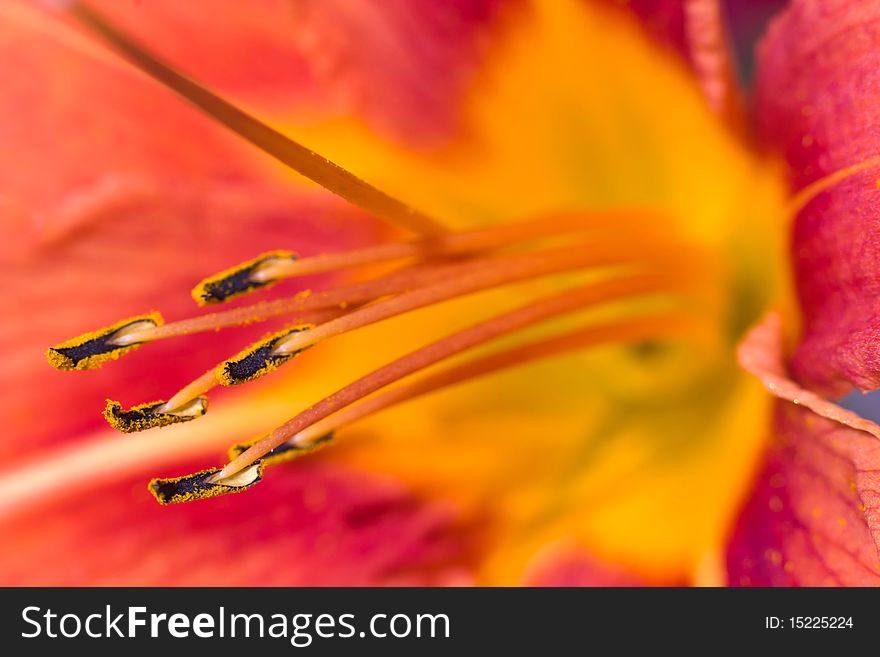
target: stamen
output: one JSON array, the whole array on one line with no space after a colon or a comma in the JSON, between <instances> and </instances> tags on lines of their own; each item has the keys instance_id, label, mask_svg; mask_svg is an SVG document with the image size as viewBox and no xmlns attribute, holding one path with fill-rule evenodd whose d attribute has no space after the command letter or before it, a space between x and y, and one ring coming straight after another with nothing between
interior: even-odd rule
<instances>
[{"instance_id":1,"label":"stamen","mask_svg":"<svg viewBox=\"0 0 880 657\"><path fill-rule=\"evenodd\" d=\"M161 478L153 479L149 484L148 489L161 505L167 505L193 501L246 490L262 480L263 463L258 461L234 475L214 482L208 480L219 472L218 468L207 469L196 473L175 478Z\"/></svg>"},{"instance_id":2,"label":"stamen","mask_svg":"<svg viewBox=\"0 0 880 657\"><path fill-rule=\"evenodd\" d=\"M874 156L852 165L840 169L818 179L803 188L790 199L787 209L787 215L793 218L808 204L820 194L847 179L869 169L880 166L880 156Z\"/></svg>"},{"instance_id":3,"label":"stamen","mask_svg":"<svg viewBox=\"0 0 880 657\"><path fill-rule=\"evenodd\" d=\"M281 264L295 263L297 256L291 251L273 251L264 254L207 278L200 282L192 291L192 296L199 305L221 303L256 290L266 288L278 279L264 275ZM263 274L257 279L259 273Z\"/></svg>"},{"instance_id":4,"label":"stamen","mask_svg":"<svg viewBox=\"0 0 880 657\"><path fill-rule=\"evenodd\" d=\"M639 257L656 250L656 245L637 245L611 241L604 243L595 242L584 246L557 248L528 254L487 259L486 263L471 274L457 277L405 293L384 302L380 302L321 325L309 332L293 335L278 342L273 352L277 355L295 352L325 339L423 307L490 288L580 268L639 263Z\"/></svg>"},{"instance_id":5,"label":"stamen","mask_svg":"<svg viewBox=\"0 0 880 657\"><path fill-rule=\"evenodd\" d=\"M309 439L300 439L288 441L271 450L261 460L266 466L278 463L292 461L302 456L313 452L328 445L334 438L334 434L330 432L318 433L310 432ZM229 448L228 453L230 460L235 458L255 444L258 440L234 444Z\"/></svg>"},{"instance_id":6,"label":"stamen","mask_svg":"<svg viewBox=\"0 0 880 657\"><path fill-rule=\"evenodd\" d=\"M271 335L245 349L234 357L223 362L216 370L216 381L225 386L239 385L253 380L273 371L294 357L306 348L278 353L277 348L278 344L294 335L298 335L313 328L311 324L286 329Z\"/></svg>"},{"instance_id":7,"label":"stamen","mask_svg":"<svg viewBox=\"0 0 880 657\"><path fill-rule=\"evenodd\" d=\"M603 281L572 290L559 296L548 298L491 319L451 335L389 363L325 398L296 416L227 464L212 480L219 480L241 470L310 425L400 379L477 345L558 315L584 309L594 304L656 292L683 289L684 282L670 275L642 274Z\"/></svg>"},{"instance_id":8,"label":"stamen","mask_svg":"<svg viewBox=\"0 0 880 657\"><path fill-rule=\"evenodd\" d=\"M187 405L193 400L209 392L214 386L218 384L216 376L216 368L211 368L202 375L188 384L174 395L157 410L164 413L171 413L182 407Z\"/></svg>"},{"instance_id":9,"label":"stamen","mask_svg":"<svg viewBox=\"0 0 880 657\"><path fill-rule=\"evenodd\" d=\"M705 340L707 336L706 326L695 318L677 314L666 314L635 317L606 325L592 326L561 335L504 350L452 367L409 384L401 385L368 398L364 401L347 407L309 426L295 435L287 442L271 451L263 460L268 464L268 457L282 448L308 448L344 427L366 417L411 400L464 382L565 353L603 344L627 342L688 334ZM230 448L229 459L239 456L251 444L238 444Z\"/></svg>"},{"instance_id":10,"label":"stamen","mask_svg":"<svg viewBox=\"0 0 880 657\"><path fill-rule=\"evenodd\" d=\"M140 346L140 342L127 340L126 337L144 330L151 330L163 324L162 316L156 312L151 313L122 320L110 326L87 333L49 348L46 355L49 363L58 370L81 370L97 368L110 360L116 359Z\"/></svg>"},{"instance_id":11,"label":"stamen","mask_svg":"<svg viewBox=\"0 0 880 657\"><path fill-rule=\"evenodd\" d=\"M169 410L165 410L166 402L158 401L139 405L125 410L119 402L107 399L104 416L110 425L121 432L128 433L143 431L147 429L189 421L206 413L208 400L204 397L191 398L180 407Z\"/></svg>"},{"instance_id":12,"label":"stamen","mask_svg":"<svg viewBox=\"0 0 880 657\"><path fill-rule=\"evenodd\" d=\"M557 237L586 230L601 228L613 228L618 234L626 228L637 229L641 232L663 225L665 216L645 210L607 210L573 213L559 213L522 222L448 234L428 239L385 244L339 253L324 254L302 259L283 258L267 262L251 274L251 281L272 282L301 275L327 272L404 259L470 254L492 250L550 236ZM242 263L241 268L250 263Z\"/></svg>"},{"instance_id":13,"label":"stamen","mask_svg":"<svg viewBox=\"0 0 880 657\"><path fill-rule=\"evenodd\" d=\"M473 261L457 268L459 272L471 274L450 277L438 284L426 286L383 302L342 315L340 310L325 311L328 321L316 326L293 327L271 335L245 349L231 359L224 361L214 370L210 370L175 394L170 400L155 410L167 413L201 395L205 395L218 383L226 386L237 385L254 380L278 368L303 350L321 341L370 324L441 301L498 285L547 275L589 264L595 265L622 264L616 252L620 248L611 248L610 243L601 244L597 242L585 247L569 247L528 254Z\"/></svg>"},{"instance_id":14,"label":"stamen","mask_svg":"<svg viewBox=\"0 0 880 657\"><path fill-rule=\"evenodd\" d=\"M135 340L140 343L189 335L267 321L275 317L295 314L300 322L310 324L319 323L339 314L340 309L385 295L384 289L394 289L402 287L401 280L383 281L369 281L363 284L342 287L316 293L306 292L287 298L273 300L231 310L194 317L153 327L146 326L126 336L126 341ZM413 276L417 282L427 277ZM349 295L351 289L351 300L344 299Z\"/></svg>"},{"instance_id":15,"label":"stamen","mask_svg":"<svg viewBox=\"0 0 880 657\"><path fill-rule=\"evenodd\" d=\"M173 68L149 52L132 38L118 29L99 13L82 2L72 2L70 10L71 14L152 79L178 94L208 115L246 140L299 173L358 207L405 229L424 235L444 234L445 228L432 218L414 209L357 177L345 169L287 137Z\"/></svg>"},{"instance_id":16,"label":"stamen","mask_svg":"<svg viewBox=\"0 0 880 657\"><path fill-rule=\"evenodd\" d=\"M250 306L185 319L155 327L147 327L126 336L125 343L152 341L263 321L279 316L294 314L303 322L320 323L319 315L300 314L335 306L341 307L364 303L385 296L396 294L439 281L459 277L482 268L490 260L472 259L462 263L448 263L408 267L379 278L316 292L304 292L291 297L258 303ZM463 254L468 249L485 249L516 243L527 237L548 236L601 225L604 220L616 225L615 234L619 236L622 226L636 225L635 220L649 220L655 214L607 211L587 214L561 215L544 220L450 235L434 242L444 249L443 255ZM275 280L288 276L327 271L342 264L350 253L353 257L351 264L383 261L392 250L396 253L418 253L428 241L382 245L359 251L321 256L294 261L280 259L272 264ZM654 226L639 228L639 234L642 239ZM663 235L652 235L652 241L662 240ZM249 261L229 271L244 267L254 261ZM284 271L285 263L294 269Z\"/></svg>"}]
</instances>

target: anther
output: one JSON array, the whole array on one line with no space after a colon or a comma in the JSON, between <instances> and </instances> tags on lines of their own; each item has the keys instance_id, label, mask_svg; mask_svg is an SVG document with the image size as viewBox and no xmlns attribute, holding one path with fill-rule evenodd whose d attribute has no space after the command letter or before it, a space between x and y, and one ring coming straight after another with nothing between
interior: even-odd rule
<instances>
[{"instance_id":1,"label":"anther","mask_svg":"<svg viewBox=\"0 0 880 657\"><path fill-rule=\"evenodd\" d=\"M225 302L233 298L270 285L278 280L277 276L272 275L274 269L281 265L295 262L298 257L291 251L272 251L261 255L216 274L201 281L192 291L192 296L199 305L204 305Z\"/></svg>"},{"instance_id":2,"label":"anther","mask_svg":"<svg viewBox=\"0 0 880 657\"><path fill-rule=\"evenodd\" d=\"M158 401L139 405L125 410L119 402L108 399L104 412L104 417L111 426L119 431L126 433L138 432L157 427L161 427L189 421L206 414L208 401L206 397L199 397L174 409L165 410L166 402Z\"/></svg>"},{"instance_id":3,"label":"anther","mask_svg":"<svg viewBox=\"0 0 880 657\"><path fill-rule=\"evenodd\" d=\"M306 443L300 443L294 438L276 447L261 458L262 462L267 465L295 460L304 455L315 451L329 444L335 436L333 432L328 432ZM252 441L233 444L228 450L228 456L231 461L243 453L258 441L253 439Z\"/></svg>"},{"instance_id":4,"label":"anther","mask_svg":"<svg viewBox=\"0 0 880 657\"><path fill-rule=\"evenodd\" d=\"M231 493L242 492L262 480L263 465L262 461L258 461L249 467L216 483L208 480L219 472L221 468L213 468L176 478L161 478L153 479L149 484L148 489L161 505L174 504L209 498Z\"/></svg>"},{"instance_id":5,"label":"anther","mask_svg":"<svg viewBox=\"0 0 880 657\"><path fill-rule=\"evenodd\" d=\"M286 329L271 335L245 349L234 357L225 361L218 366L215 372L216 379L221 384L225 386L239 385L261 377L276 369L301 352L303 349L282 353L276 353L276 345L295 334L311 329L311 324Z\"/></svg>"},{"instance_id":6,"label":"anther","mask_svg":"<svg viewBox=\"0 0 880 657\"><path fill-rule=\"evenodd\" d=\"M126 340L126 336L162 325L164 321L159 313L155 312L119 321L111 326L87 333L49 348L46 355L49 363L58 370L85 370L99 367L109 360L116 359L138 347L141 343Z\"/></svg>"}]
</instances>

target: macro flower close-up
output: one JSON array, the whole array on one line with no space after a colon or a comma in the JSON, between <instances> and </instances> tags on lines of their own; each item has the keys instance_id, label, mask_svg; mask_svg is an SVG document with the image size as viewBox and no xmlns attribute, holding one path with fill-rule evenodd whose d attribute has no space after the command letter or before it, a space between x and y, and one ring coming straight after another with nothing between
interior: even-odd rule
<instances>
[{"instance_id":1,"label":"macro flower close-up","mask_svg":"<svg viewBox=\"0 0 880 657\"><path fill-rule=\"evenodd\" d=\"M0 5L0 191L4 388L0 403L7 453L0 472L0 584L50 586L875 586L880 584L880 405L870 393L880 387L880 101L880 1L816 0L197 0L4 0Z\"/></svg>"}]
</instances>

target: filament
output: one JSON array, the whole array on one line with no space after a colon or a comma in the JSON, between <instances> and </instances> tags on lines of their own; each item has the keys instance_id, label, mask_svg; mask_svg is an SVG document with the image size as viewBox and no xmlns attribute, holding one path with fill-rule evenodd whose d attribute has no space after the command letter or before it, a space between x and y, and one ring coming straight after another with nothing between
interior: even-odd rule
<instances>
[{"instance_id":1,"label":"filament","mask_svg":"<svg viewBox=\"0 0 880 657\"><path fill-rule=\"evenodd\" d=\"M201 376L191 382L171 397L159 410L165 413L173 412L179 408L188 404L194 399L205 394L214 388L218 383L216 376L216 367L207 371Z\"/></svg>"},{"instance_id":2,"label":"filament","mask_svg":"<svg viewBox=\"0 0 880 657\"><path fill-rule=\"evenodd\" d=\"M676 281L668 275L642 274L606 280L569 291L561 295L541 300L460 331L402 357L378 369L332 394L302 412L236 457L211 479L216 483L248 466L310 425L400 379L477 345L558 315L575 311L603 302L674 289L682 286L682 281Z\"/></svg>"},{"instance_id":3,"label":"filament","mask_svg":"<svg viewBox=\"0 0 880 657\"><path fill-rule=\"evenodd\" d=\"M565 353L603 344L618 343L686 334L705 337L705 326L692 317L670 313L663 315L640 316L605 325L587 327L561 335L504 350L449 368L416 381L381 392L318 421L294 435L288 442L301 446L309 445L320 438L366 417L411 400L464 382Z\"/></svg>"},{"instance_id":4,"label":"filament","mask_svg":"<svg viewBox=\"0 0 880 657\"><path fill-rule=\"evenodd\" d=\"M311 315L323 322L307 331L297 332L277 344L272 353L276 355L292 354L327 339L407 312L483 289L547 275L574 268L621 263L620 255L609 244L594 243L591 249L569 247L522 255L508 256L469 263L455 267L460 273L467 269L471 274L458 276L399 295L388 300L347 312L338 308L323 311L320 315L316 312ZM168 412L211 390L222 382L217 375L218 366L208 371L176 393L162 407L163 412Z\"/></svg>"},{"instance_id":5,"label":"filament","mask_svg":"<svg viewBox=\"0 0 880 657\"><path fill-rule=\"evenodd\" d=\"M643 231L652 225L663 226L664 216L640 210L608 210L573 213L559 213L522 222L447 234L433 238L385 244L339 253L324 254L308 258L273 262L255 272L252 278L260 282L273 281L308 274L320 273L404 259L468 254L495 249L549 236L555 237L584 230L611 226L618 232L627 227L638 228Z\"/></svg>"},{"instance_id":6,"label":"filament","mask_svg":"<svg viewBox=\"0 0 880 657\"><path fill-rule=\"evenodd\" d=\"M207 393L220 384L217 373L220 364L213 367L178 391L159 409L163 412L169 413L187 404L192 400ZM317 313L313 313L311 317L317 322L323 322L336 317L345 311L338 309L333 309Z\"/></svg>"},{"instance_id":7,"label":"filament","mask_svg":"<svg viewBox=\"0 0 880 657\"><path fill-rule=\"evenodd\" d=\"M298 320L309 323L319 323L312 314L299 314L335 306L345 306L368 302L380 297L403 292L432 283L466 275L481 269L492 260L474 258L461 262L417 265L401 269L376 279L345 285L329 290L301 293L292 297L262 302L249 306L207 314L174 322L128 331L125 335L114 339L114 344L123 345L153 341L264 321L273 317L296 314ZM513 231L507 233L488 229L467 243L476 245L479 239L484 246L491 240L498 246L497 234L503 234L512 239ZM521 234L535 231L536 225L523 225ZM632 242L626 242L627 249L635 249ZM570 220L572 224L581 219L579 214L577 220L573 215ZM598 243L577 249L596 248ZM308 258L291 264L308 263ZM651 242L656 245L651 250L656 250L659 238ZM387 245L397 248L401 244ZM643 240L646 231L642 231Z\"/></svg>"},{"instance_id":8,"label":"filament","mask_svg":"<svg viewBox=\"0 0 880 657\"><path fill-rule=\"evenodd\" d=\"M326 323L309 332L293 335L276 347L275 353L282 354L299 350L333 336L436 303L494 287L566 271L588 267L635 264L640 262L639 254L643 256L654 249L654 245L638 254L639 248L630 243L596 242L585 246L557 248L523 255L508 256L492 259L476 271L402 294L389 300L371 305Z\"/></svg>"}]
</instances>

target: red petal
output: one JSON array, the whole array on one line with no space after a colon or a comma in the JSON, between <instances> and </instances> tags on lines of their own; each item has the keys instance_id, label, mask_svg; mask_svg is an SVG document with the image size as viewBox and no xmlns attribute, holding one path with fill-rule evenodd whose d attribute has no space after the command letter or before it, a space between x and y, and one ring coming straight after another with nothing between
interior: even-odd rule
<instances>
[{"instance_id":1,"label":"red petal","mask_svg":"<svg viewBox=\"0 0 880 657\"><path fill-rule=\"evenodd\" d=\"M263 482L247 493L171 507L160 507L145 491L144 476L64 499L55 497L49 506L30 511L27 515L0 523L0 532L15 539L0 542L0 585L300 585L434 585L470 583L470 538L451 508L438 502L424 503L412 497L398 485L373 477L368 477L312 460L275 468Z\"/></svg>"},{"instance_id":2,"label":"red petal","mask_svg":"<svg viewBox=\"0 0 880 657\"><path fill-rule=\"evenodd\" d=\"M798 190L826 175L875 157L880 151L880 105L872 91L880 82L880 3L843 0L796 0L772 25L759 53L758 113L764 139L784 153L791 166L794 185ZM880 386L880 352L877 348L880 322L880 225L877 221L880 202L876 181L880 175L880 168L874 166L830 187L818 195L799 213L795 226L793 251L799 294L805 318L804 338L793 359L793 369L798 378L831 394L845 393L852 383L866 390Z\"/></svg>"},{"instance_id":3,"label":"red petal","mask_svg":"<svg viewBox=\"0 0 880 657\"><path fill-rule=\"evenodd\" d=\"M639 17L646 29L654 39L677 50L683 54L687 54L684 20L684 0L631 0L623 4L617 0L603 0L607 4L618 7L624 7Z\"/></svg>"},{"instance_id":4,"label":"red petal","mask_svg":"<svg viewBox=\"0 0 880 657\"><path fill-rule=\"evenodd\" d=\"M193 0L183 3L172 0L152 0L148 3L121 3L105 0L97 5L156 51L220 90L288 121L295 114L303 121L311 114L323 120L333 115L357 114L382 133L414 142L432 142L459 127L460 98L474 82L477 68L503 13L523 3L497 0L321 0L261 0L244 4L235 0Z\"/></svg>"},{"instance_id":5,"label":"red petal","mask_svg":"<svg viewBox=\"0 0 880 657\"><path fill-rule=\"evenodd\" d=\"M753 494L740 518L728 551L729 582L733 585L848 585L880 585L880 440L868 434L852 430L814 415L808 410L781 402L777 414L774 440Z\"/></svg>"},{"instance_id":6,"label":"red petal","mask_svg":"<svg viewBox=\"0 0 880 657\"><path fill-rule=\"evenodd\" d=\"M476 0L306 0L296 4L296 29L289 34L303 50L322 89L330 93L329 102L340 108L357 108L380 132L418 142L431 142L461 127L462 97L475 82L480 63L493 39L493 32L503 27L504 14L520 7L521 1Z\"/></svg>"}]
</instances>

